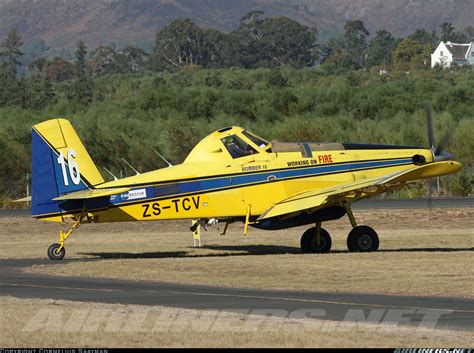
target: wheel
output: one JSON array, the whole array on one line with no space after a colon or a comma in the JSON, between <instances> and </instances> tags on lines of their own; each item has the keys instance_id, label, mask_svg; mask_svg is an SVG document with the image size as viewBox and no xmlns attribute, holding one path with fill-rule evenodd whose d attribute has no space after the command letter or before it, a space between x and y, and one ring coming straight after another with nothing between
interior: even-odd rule
<instances>
[{"instance_id":1,"label":"wheel","mask_svg":"<svg viewBox=\"0 0 474 353\"><path fill-rule=\"evenodd\" d=\"M379 247L379 239L377 233L371 227L365 226L357 226L351 230L347 238L347 246L350 252L370 252L377 251Z\"/></svg>"},{"instance_id":2,"label":"wheel","mask_svg":"<svg viewBox=\"0 0 474 353\"><path fill-rule=\"evenodd\" d=\"M61 260L64 258L65 254L65 248L63 247L59 253L57 253L57 249L59 249L60 245L59 243L57 243L50 245L50 247L48 249L48 255L49 259L54 260Z\"/></svg>"},{"instance_id":3,"label":"wheel","mask_svg":"<svg viewBox=\"0 0 474 353\"><path fill-rule=\"evenodd\" d=\"M318 246L316 242L316 228L312 227L304 232L301 238L301 248L303 253L327 253L330 251L332 243L330 235L325 229L321 228L320 233L320 245Z\"/></svg>"}]
</instances>

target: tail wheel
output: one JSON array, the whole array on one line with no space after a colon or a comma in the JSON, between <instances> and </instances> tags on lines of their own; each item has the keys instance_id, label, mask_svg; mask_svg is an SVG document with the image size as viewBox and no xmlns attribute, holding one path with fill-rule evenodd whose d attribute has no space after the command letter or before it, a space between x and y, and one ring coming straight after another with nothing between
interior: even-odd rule
<instances>
[{"instance_id":1,"label":"tail wheel","mask_svg":"<svg viewBox=\"0 0 474 353\"><path fill-rule=\"evenodd\" d=\"M365 226L357 226L352 229L348 236L347 241L347 246L350 252L373 252L378 250L379 246L379 239L377 233L371 227Z\"/></svg>"},{"instance_id":2,"label":"tail wheel","mask_svg":"<svg viewBox=\"0 0 474 353\"><path fill-rule=\"evenodd\" d=\"M48 255L49 259L54 260L61 260L64 258L65 254L65 250L64 246L59 252L58 249L60 248L60 244L58 243L57 243L50 245L50 247L48 249Z\"/></svg>"},{"instance_id":3,"label":"tail wheel","mask_svg":"<svg viewBox=\"0 0 474 353\"><path fill-rule=\"evenodd\" d=\"M317 245L316 228L312 227L305 231L302 236L301 241L301 248L303 253L327 253L330 251L332 243L330 235L325 229L321 228L320 233L320 241Z\"/></svg>"}]
</instances>

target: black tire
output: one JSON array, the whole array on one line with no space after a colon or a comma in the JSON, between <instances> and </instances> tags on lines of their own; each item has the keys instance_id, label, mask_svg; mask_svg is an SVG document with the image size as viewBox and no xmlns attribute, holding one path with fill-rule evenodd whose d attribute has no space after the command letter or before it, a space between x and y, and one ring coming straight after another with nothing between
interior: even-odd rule
<instances>
[{"instance_id":1,"label":"black tire","mask_svg":"<svg viewBox=\"0 0 474 353\"><path fill-rule=\"evenodd\" d=\"M48 249L48 255L49 259L54 260L61 260L64 258L65 254L65 248L63 247L59 253L60 254L56 253L56 251L60 246L59 242L51 245L50 246Z\"/></svg>"},{"instance_id":2,"label":"black tire","mask_svg":"<svg viewBox=\"0 0 474 353\"><path fill-rule=\"evenodd\" d=\"M373 252L378 250L379 246L379 238L375 230L370 227L366 226L357 226L351 230L347 238L347 246L350 252Z\"/></svg>"},{"instance_id":3,"label":"black tire","mask_svg":"<svg viewBox=\"0 0 474 353\"><path fill-rule=\"evenodd\" d=\"M329 233L325 229L321 228L320 235L320 243L319 247L316 243L316 228L312 227L305 231L302 235L300 245L301 243L301 248L303 253L327 253L331 250L332 241Z\"/></svg>"}]
</instances>

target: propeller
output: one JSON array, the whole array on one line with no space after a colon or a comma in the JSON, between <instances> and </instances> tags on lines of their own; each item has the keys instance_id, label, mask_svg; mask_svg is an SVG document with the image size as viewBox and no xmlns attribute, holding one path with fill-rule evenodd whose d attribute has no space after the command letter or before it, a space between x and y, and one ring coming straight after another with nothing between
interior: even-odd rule
<instances>
[{"instance_id":1,"label":"propeller","mask_svg":"<svg viewBox=\"0 0 474 353\"><path fill-rule=\"evenodd\" d=\"M436 145L434 134L432 115L432 111L430 103L427 100L425 103L425 108L427 119L427 124L428 140L433 156L434 162L438 161L451 160L454 156L449 152L444 150L449 144L452 138L453 134L452 129L449 129L442 137L439 143Z\"/></svg>"},{"instance_id":2,"label":"propeller","mask_svg":"<svg viewBox=\"0 0 474 353\"><path fill-rule=\"evenodd\" d=\"M449 129L442 137L438 144L436 144L434 134L432 114L431 104L427 101L425 103L425 108L427 119L427 124L428 140L433 156L434 162L440 161L451 160L454 156L449 152L444 149L449 145L453 135L452 129ZM429 207L433 206L432 205L432 199L431 199L433 192L433 180L428 180L428 197ZM439 177L437 179L437 183L438 195L440 190Z\"/></svg>"}]
</instances>

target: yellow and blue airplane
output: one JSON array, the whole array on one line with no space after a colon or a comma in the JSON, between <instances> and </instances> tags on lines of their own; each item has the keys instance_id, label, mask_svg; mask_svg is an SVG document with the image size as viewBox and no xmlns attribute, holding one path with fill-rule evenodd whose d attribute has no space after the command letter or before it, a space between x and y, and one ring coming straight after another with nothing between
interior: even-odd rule
<instances>
[{"instance_id":1,"label":"yellow and blue airplane","mask_svg":"<svg viewBox=\"0 0 474 353\"><path fill-rule=\"evenodd\" d=\"M322 222L338 219L347 214L353 228L346 239L349 251L360 252L376 251L380 245L377 233L369 226L358 226L351 210L352 202L402 187L412 181L455 173L463 167L449 153L435 148L430 137L431 148L341 143L307 143L269 142L241 127L229 127L213 132L198 143L181 164L112 181L105 181L68 120L52 119L32 126L32 216L41 220L72 224L67 232L60 231L59 242L51 245L48 250L49 259L60 260L65 256L65 241L82 223L91 223L185 219L198 220L191 230L212 220L226 222L225 231L229 223L243 221L243 234L247 234L249 226L267 230L276 230L311 224L301 237L301 248L304 253L328 253L331 247L331 236L321 226Z\"/></svg>"}]
</instances>

